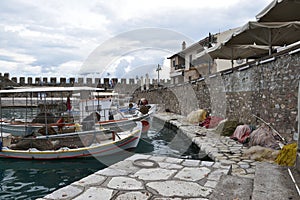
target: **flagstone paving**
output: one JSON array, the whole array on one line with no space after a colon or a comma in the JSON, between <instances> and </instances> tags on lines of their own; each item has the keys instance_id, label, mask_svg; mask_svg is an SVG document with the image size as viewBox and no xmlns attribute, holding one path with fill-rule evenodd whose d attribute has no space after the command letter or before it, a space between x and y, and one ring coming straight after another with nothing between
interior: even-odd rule
<instances>
[{"instance_id":1,"label":"flagstone paving","mask_svg":"<svg viewBox=\"0 0 300 200\"><path fill-rule=\"evenodd\" d=\"M220 164L216 165L215 162L203 161L195 161L186 159L182 159L152 156L137 154L127 159L82 179L56 191L44 197L43 199L138 199L142 200L147 199L168 199L172 198L183 199L207 199L212 192L222 174L229 174L231 170L230 166ZM158 164L151 168L146 164L150 161ZM138 167L134 163L140 163L145 162L146 168L139 164Z\"/></svg>"},{"instance_id":2,"label":"flagstone paving","mask_svg":"<svg viewBox=\"0 0 300 200\"><path fill-rule=\"evenodd\" d=\"M97 172L70 185L55 191L39 200L68 199L129 199L146 200L144 199L159 200L175 199L205 200L209 199L218 182L223 174L231 174L237 176L254 179L256 162L245 157L242 157L245 147L229 138L218 135L212 131L200 127L196 125L192 125L185 122L183 116L166 113L161 113L153 116L158 120L174 125L183 133L189 137L198 147L210 157L214 161L204 161L156 156L137 154Z\"/></svg>"}]
</instances>

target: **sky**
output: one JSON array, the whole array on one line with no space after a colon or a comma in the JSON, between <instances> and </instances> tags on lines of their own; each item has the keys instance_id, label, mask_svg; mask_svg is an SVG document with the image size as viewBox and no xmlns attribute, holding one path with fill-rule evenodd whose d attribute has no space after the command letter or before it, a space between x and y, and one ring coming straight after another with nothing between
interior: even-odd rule
<instances>
[{"instance_id":1,"label":"sky","mask_svg":"<svg viewBox=\"0 0 300 200\"><path fill-rule=\"evenodd\" d=\"M160 72L160 78L169 78L170 62L167 57L180 51L182 41L186 41L187 46L208 36L209 33L217 33L241 26L249 21L255 21L255 16L273 0L258 0L254 1L244 0L186 0L182 1L176 0L108 0L0 0L0 73L10 73L10 77L68 77L125 78L145 77L147 73L150 78L157 78L157 65L163 66Z\"/></svg>"}]
</instances>

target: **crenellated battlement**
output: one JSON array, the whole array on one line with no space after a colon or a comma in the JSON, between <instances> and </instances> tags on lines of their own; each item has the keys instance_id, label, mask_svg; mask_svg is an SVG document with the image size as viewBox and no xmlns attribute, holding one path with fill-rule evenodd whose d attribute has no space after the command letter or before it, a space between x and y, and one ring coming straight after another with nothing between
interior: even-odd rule
<instances>
[{"instance_id":1,"label":"crenellated battlement","mask_svg":"<svg viewBox=\"0 0 300 200\"><path fill-rule=\"evenodd\" d=\"M121 79L117 78L101 78L79 77L78 78L72 77L68 78L64 77L12 77L11 80L21 86L35 86L39 85L48 86L89 86L93 87L94 86L102 87L119 84L126 85L135 85L135 84L139 85L143 83L156 84L158 83L157 79L147 79L142 77L137 79L132 78L128 79L122 78ZM162 84L169 84L171 80L167 79L161 79L160 82ZM8 80L9 78L9 73L5 73L4 75ZM0 76L2 76L1 72Z\"/></svg>"}]
</instances>

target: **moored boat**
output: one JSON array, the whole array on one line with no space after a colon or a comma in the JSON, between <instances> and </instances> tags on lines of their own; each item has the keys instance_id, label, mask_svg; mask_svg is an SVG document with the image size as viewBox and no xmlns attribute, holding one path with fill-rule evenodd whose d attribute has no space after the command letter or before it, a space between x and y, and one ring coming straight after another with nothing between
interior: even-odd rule
<instances>
[{"instance_id":1,"label":"moored boat","mask_svg":"<svg viewBox=\"0 0 300 200\"><path fill-rule=\"evenodd\" d=\"M142 128L141 122L136 122L136 127L130 130L120 132L116 132L108 130L98 130L84 131L72 133L61 134L41 136L37 136L30 138L22 138L17 144L10 144L7 146L2 146L0 153L0 157L5 158L32 159L46 160L53 159L59 159L82 158L94 156L95 157L99 157L117 153L125 150L134 149L138 145L141 134ZM22 145L17 146L21 142ZM7 134L6 137L10 137ZM5 144L2 141L1 144Z\"/></svg>"},{"instance_id":2,"label":"moored boat","mask_svg":"<svg viewBox=\"0 0 300 200\"><path fill-rule=\"evenodd\" d=\"M10 158L33 159L58 159L75 158L95 156L104 156L112 154L128 149L132 149L137 146L142 130L142 123L138 121L130 121L130 126L122 126L122 128L116 125L104 127L95 121L94 115L90 120L84 115L88 112L92 112L89 109L81 111L81 104L75 104L77 102L83 102L87 99L90 100L89 95L91 91L95 92L98 88L82 87L44 87L40 88L28 88L0 91L1 119L3 119L2 114L1 96L7 98L13 96L25 98L26 107L34 107L32 97L38 96L41 92L45 95L38 97L39 101L43 103L41 107L42 109L35 119L29 120L27 116L28 113L26 109L25 119L21 120L2 120L0 124L1 148L0 157ZM52 104L54 98L57 98L61 96L60 104L49 106L49 97ZM71 106L71 95L75 92L81 94L72 100L74 104ZM60 111L55 111L51 108L60 108ZM26 100L29 95L32 100ZM61 105L66 105L62 110ZM27 102L31 102L29 106Z\"/></svg>"}]
</instances>

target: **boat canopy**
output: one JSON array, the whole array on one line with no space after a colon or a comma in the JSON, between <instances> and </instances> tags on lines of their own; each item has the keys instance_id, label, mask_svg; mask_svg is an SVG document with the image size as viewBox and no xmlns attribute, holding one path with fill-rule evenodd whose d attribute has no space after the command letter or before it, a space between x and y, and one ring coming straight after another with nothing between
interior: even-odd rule
<instances>
[{"instance_id":1,"label":"boat canopy","mask_svg":"<svg viewBox=\"0 0 300 200\"><path fill-rule=\"evenodd\" d=\"M95 96L118 96L118 93L110 92L92 92L92 95Z\"/></svg>"},{"instance_id":2,"label":"boat canopy","mask_svg":"<svg viewBox=\"0 0 300 200\"><path fill-rule=\"evenodd\" d=\"M103 88L85 87L31 87L29 88L21 88L6 90L0 90L0 94L15 93L33 93L50 92L62 92L85 91L89 91L100 92L105 90Z\"/></svg>"}]
</instances>

